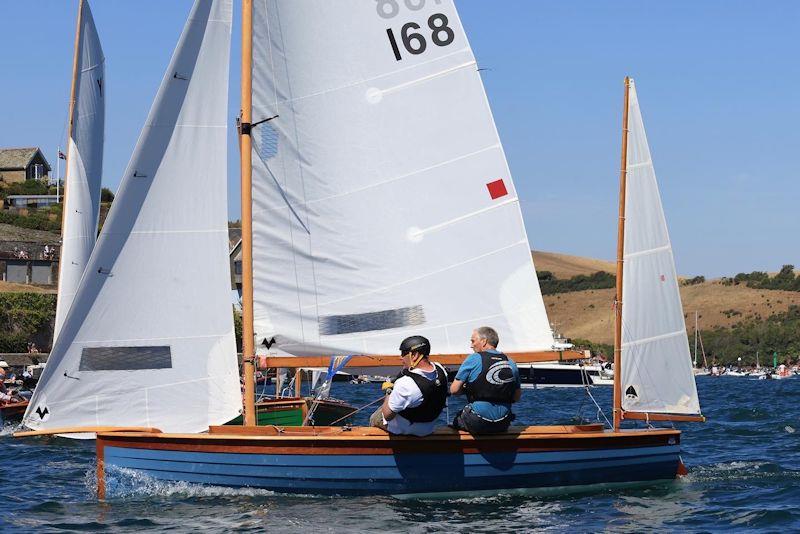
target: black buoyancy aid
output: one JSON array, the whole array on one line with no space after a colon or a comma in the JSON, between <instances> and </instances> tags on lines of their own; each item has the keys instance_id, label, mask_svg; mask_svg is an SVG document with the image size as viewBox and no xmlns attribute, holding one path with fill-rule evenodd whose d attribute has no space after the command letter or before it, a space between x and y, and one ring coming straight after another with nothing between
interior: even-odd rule
<instances>
[{"instance_id":1,"label":"black buoyancy aid","mask_svg":"<svg viewBox=\"0 0 800 534\"><path fill-rule=\"evenodd\" d=\"M448 394L448 386L446 373L439 364L433 363L438 377L434 380L429 380L426 377L408 370L403 370L399 375L410 377L415 383L422 393L423 399L422 403L418 406L411 408L407 408L398 414L413 423L431 422L437 419L441 412L445 407Z\"/></svg>"},{"instance_id":2,"label":"black buoyancy aid","mask_svg":"<svg viewBox=\"0 0 800 534\"><path fill-rule=\"evenodd\" d=\"M468 402L483 401L495 403L513 403L514 395L518 387L516 382L516 378L507 356L501 353L481 352L482 364L482 369L478 378L474 381L467 384L466 391Z\"/></svg>"}]
</instances>

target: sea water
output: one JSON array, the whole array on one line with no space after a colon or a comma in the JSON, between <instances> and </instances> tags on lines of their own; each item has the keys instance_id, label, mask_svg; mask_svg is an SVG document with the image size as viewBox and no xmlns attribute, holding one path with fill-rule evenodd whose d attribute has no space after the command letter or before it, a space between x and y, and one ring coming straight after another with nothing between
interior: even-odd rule
<instances>
[{"instance_id":1,"label":"sea water","mask_svg":"<svg viewBox=\"0 0 800 534\"><path fill-rule=\"evenodd\" d=\"M728 377L697 377L701 401L708 423L681 423L683 456L690 475L675 481L620 487L602 486L568 491L552 490L520 494L427 499L401 499L390 497L348 497L288 496L260 490L235 489L160 482L128 472L112 473L109 499L100 503L96 497L94 441L74 441L58 438L12 439L8 425L0 436L0 529L9 532L50 531L183 531L358 532L378 531L417 532L442 531L452 532L589 531L605 530L639 532L651 530L709 531L754 529L800 531L800 385L800 378L770 381ZM547 424L597 420L597 407L581 388L524 390L522 401L515 406L518 424ZM360 406L381 396L378 384L335 383L332 394ZM591 393L609 417L611 387L592 388ZM364 425L373 408L359 412L357 422ZM461 404L452 401L450 417Z\"/></svg>"}]
</instances>

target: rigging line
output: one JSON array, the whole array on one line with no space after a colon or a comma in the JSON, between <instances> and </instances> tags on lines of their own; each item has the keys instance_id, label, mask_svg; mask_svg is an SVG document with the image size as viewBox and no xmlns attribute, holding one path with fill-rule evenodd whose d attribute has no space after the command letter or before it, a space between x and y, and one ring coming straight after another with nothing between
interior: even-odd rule
<instances>
[{"instance_id":1,"label":"rigging line","mask_svg":"<svg viewBox=\"0 0 800 534\"><path fill-rule=\"evenodd\" d=\"M385 396L386 395L382 395L382 396L354 411L349 414L334 421L327 426L335 426L339 422L340 422L369 407L379 402L384 400Z\"/></svg>"},{"instance_id":2,"label":"rigging line","mask_svg":"<svg viewBox=\"0 0 800 534\"><path fill-rule=\"evenodd\" d=\"M302 227L306 234L310 235L311 233L308 228L292 205L286 192L279 182L277 178L270 168L266 161L262 157L260 151L256 149L256 153L263 164L267 172L272 179L281 197L296 220ZM295 242L292 240L293 246Z\"/></svg>"}]
</instances>

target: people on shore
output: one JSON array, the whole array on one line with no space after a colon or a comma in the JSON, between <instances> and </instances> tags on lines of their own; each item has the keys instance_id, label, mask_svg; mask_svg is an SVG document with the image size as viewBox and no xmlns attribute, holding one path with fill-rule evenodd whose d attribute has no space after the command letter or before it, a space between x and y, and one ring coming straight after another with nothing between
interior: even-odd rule
<instances>
[{"instance_id":1,"label":"people on shore","mask_svg":"<svg viewBox=\"0 0 800 534\"><path fill-rule=\"evenodd\" d=\"M383 389L387 394L380 409L376 411L370 419L370 426L381 428L392 434L423 436L431 434L435 429L435 422L445 407L448 394L447 372L439 363L429 361L431 347L428 339L422 336L411 336L402 341L400 349L403 370L393 382L384 382Z\"/></svg>"},{"instance_id":2,"label":"people on shore","mask_svg":"<svg viewBox=\"0 0 800 534\"><path fill-rule=\"evenodd\" d=\"M467 394L468 404L455 416L452 425L455 429L468 431L473 434L491 434L505 432L515 417L511 408L512 403L517 402L521 396L521 382L517 366L509 357L498 350L499 338L498 334L492 327L482 326L473 331L470 341L473 353L466 358L460 367L450 388L451 395Z\"/></svg>"}]
</instances>

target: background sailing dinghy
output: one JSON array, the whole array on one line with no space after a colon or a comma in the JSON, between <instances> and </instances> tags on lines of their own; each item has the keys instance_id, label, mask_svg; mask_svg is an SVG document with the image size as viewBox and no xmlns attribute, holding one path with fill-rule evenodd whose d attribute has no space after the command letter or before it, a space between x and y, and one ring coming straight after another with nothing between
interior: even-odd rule
<instances>
[{"instance_id":1,"label":"background sailing dinghy","mask_svg":"<svg viewBox=\"0 0 800 534\"><path fill-rule=\"evenodd\" d=\"M88 0L80 0L78 8L68 120L65 186L64 190L56 315L54 329L54 342L59 333L72 302L96 241L99 220L104 140L105 96L105 59ZM13 407L3 407L5 420L21 420L29 405L26 399Z\"/></svg>"},{"instance_id":2,"label":"background sailing dinghy","mask_svg":"<svg viewBox=\"0 0 800 534\"><path fill-rule=\"evenodd\" d=\"M283 428L254 426L252 371L254 331L296 358L297 366L315 366L309 352L355 352L353 366L385 363L407 331L429 335L436 349L454 351L466 344L469 330L483 322L498 325L504 349L531 354L552 344L515 193L472 54L452 2L260 1L244 0L242 109L243 281L246 427L211 427L208 434L123 432L97 433L98 493L105 496L107 474L122 468L165 480L266 488L289 493L410 494L511 489L674 478L681 468L679 431L672 429L620 430L622 417L700 419L690 362L679 341L674 315L677 286L668 239L635 97L626 98L624 136L631 116L631 146L624 140L621 195L624 221L625 178L630 175L629 205L633 205L630 224L644 227L620 232L617 357L623 359L615 390L635 388L636 395L615 396L614 430L603 430L602 425L519 427L498 435L476 437L447 428L425 438L392 436L373 428ZM189 25L201 32L203 8L213 7L213 20L229 20L230 1L198 0ZM257 251L272 268L253 277L252 244L265 237ZM631 337L622 338L622 294L630 298ZM623 239L632 241L625 269L631 280L622 289ZM638 320L661 308L669 314L665 320ZM254 188L250 183L251 157L256 167ZM258 290L273 279L275 293ZM255 100L251 110L251 59ZM659 373L668 360L671 372Z\"/></svg>"}]
</instances>

